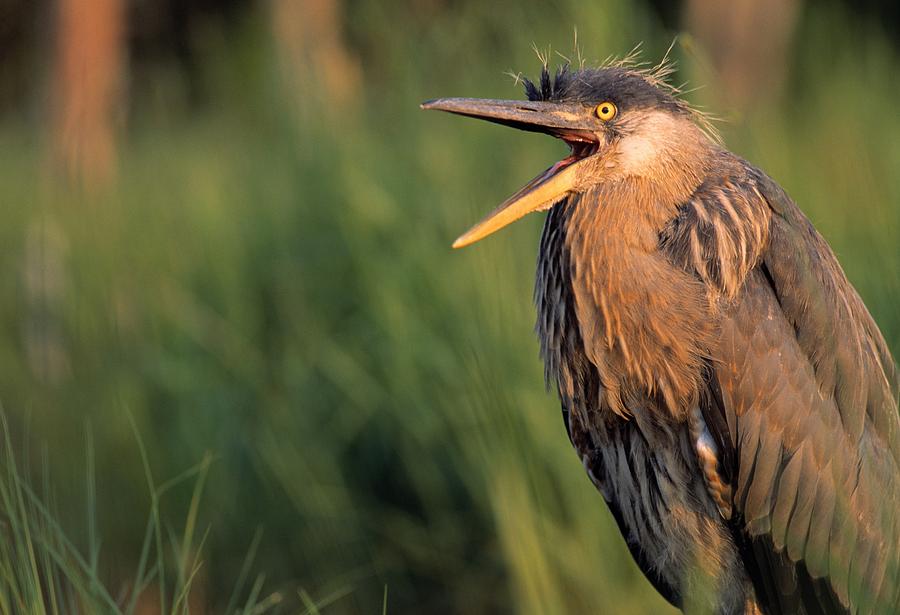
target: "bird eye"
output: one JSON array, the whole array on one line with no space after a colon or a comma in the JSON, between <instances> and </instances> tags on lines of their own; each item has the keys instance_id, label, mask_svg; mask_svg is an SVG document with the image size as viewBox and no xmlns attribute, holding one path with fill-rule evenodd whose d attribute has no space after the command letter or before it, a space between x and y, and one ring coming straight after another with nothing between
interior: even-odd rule
<instances>
[{"instance_id":1,"label":"bird eye","mask_svg":"<svg viewBox=\"0 0 900 615\"><path fill-rule=\"evenodd\" d=\"M617 113L617 108L615 104L610 101L605 101L596 106L595 112L598 118L604 121L609 121L616 117Z\"/></svg>"}]
</instances>

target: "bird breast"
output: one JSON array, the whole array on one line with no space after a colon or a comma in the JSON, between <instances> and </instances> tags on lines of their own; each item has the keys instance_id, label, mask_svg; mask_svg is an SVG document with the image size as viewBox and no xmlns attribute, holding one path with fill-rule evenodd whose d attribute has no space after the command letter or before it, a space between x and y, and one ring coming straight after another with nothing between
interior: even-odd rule
<instances>
[{"instance_id":1,"label":"bird breast","mask_svg":"<svg viewBox=\"0 0 900 615\"><path fill-rule=\"evenodd\" d=\"M538 285L557 286L552 293L566 295L572 305L571 314L563 321L566 326L577 327L586 359L596 367L605 392L604 405L618 415L627 416L647 398L660 398L673 415L682 416L696 404L703 362L715 331L714 307L710 303L703 283L672 264L658 248L658 234L653 228L653 220L638 208L615 202L620 195L598 189L572 197L561 207L553 223L561 239L548 259L558 260L555 266L548 263L543 272L556 270L549 280L538 281Z\"/></svg>"}]
</instances>

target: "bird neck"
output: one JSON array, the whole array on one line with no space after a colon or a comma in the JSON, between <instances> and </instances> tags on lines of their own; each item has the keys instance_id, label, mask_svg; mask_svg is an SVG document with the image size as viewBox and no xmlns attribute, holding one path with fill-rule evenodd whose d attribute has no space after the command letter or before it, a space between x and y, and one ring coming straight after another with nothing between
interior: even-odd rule
<instances>
[{"instance_id":1,"label":"bird neck","mask_svg":"<svg viewBox=\"0 0 900 615\"><path fill-rule=\"evenodd\" d=\"M704 285L682 270L674 268L659 250L660 231L677 213L677 204L672 193L660 190L648 179L635 177L610 184L606 184L572 197L560 206L565 208L564 241L569 265L568 270L577 319L587 356L598 369L606 391L606 401L616 414L628 415L636 400L658 395L673 414L682 415L695 403L703 358L712 336L713 320Z\"/></svg>"}]
</instances>

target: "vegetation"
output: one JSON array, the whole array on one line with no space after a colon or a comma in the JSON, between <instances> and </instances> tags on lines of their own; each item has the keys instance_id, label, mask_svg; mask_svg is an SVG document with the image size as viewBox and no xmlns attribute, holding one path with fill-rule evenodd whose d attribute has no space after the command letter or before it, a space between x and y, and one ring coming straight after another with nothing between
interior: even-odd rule
<instances>
[{"instance_id":1,"label":"vegetation","mask_svg":"<svg viewBox=\"0 0 900 615\"><path fill-rule=\"evenodd\" d=\"M231 612L248 604L248 612L386 612L671 613L634 566L613 521L566 440L554 391L545 391L532 326L531 290L540 217L535 215L472 249L451 253L451 239L561 154L563 146L551 140L418 111L419 101L442 95L518 97L521 89L504 71L537 72L532 40L571 55L574 23L587 60L624 53L643 39L648 60L660 57L672 38L641 5L563 0L504 11L489 3L422 3L401 12L380 2L353 3L345 29L360 71L336 83L327 59L312 65L291 55L263 9L246 14L241 29L196 41L208 101L199 110L185 103L185 85L162 69L134 87L134 104L118 150L115 181L92 191L62 180L47 161L44 126L34 118L11 117L0 123L0 394L10 425L4 447L0 516L0 612L34 612ZM700 46L687 35L673 49L684 78L707 87L688 96L727 118L719 127L729 147L769 172L794 197L830 242L897 355L900 351L900 256L900 114L900 59L882 33L831 9L809 7L797 26L785 87L738 116L715 97L717 78Z\"/></svg>"}]
</instances>

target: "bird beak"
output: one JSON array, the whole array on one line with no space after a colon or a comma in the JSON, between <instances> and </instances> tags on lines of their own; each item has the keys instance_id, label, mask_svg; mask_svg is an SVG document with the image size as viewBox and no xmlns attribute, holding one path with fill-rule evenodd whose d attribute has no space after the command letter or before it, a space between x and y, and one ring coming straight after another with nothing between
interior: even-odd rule
<instances>
[{"instance_id":1,"label":"bird beak","mask_svg":"<svg viewBox=\"0 0 900 615\"><path fill-rule=\"evenodd\" d=\"M576 189L580 173L579 162L589 155L595 153L598 140L596 133L597 125L584 106L564 103L532 101L516 101L460 98L446 98L424 102L421 109L434 109L485 120L527 131L549 134L564 139L573 149L573 154L556 163L531 181L456 240L452 248L459 248L471 245L531 212L547 210Z\"/></svg>"}]
</instances>

